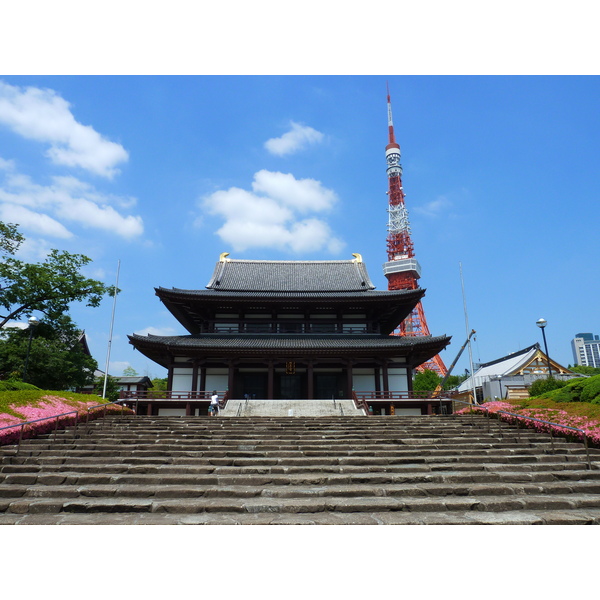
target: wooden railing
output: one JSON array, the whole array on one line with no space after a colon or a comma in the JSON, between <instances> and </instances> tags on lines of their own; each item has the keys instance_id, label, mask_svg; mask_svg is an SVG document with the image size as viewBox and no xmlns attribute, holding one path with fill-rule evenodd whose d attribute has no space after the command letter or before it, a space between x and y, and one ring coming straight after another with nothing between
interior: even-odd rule
<instances>
[{"instance_id":1,"label":"wooden railing","mask_svg":"<svg viewBox=\"0 0 600 600\"><path fill-rule=\"evenodd\" d=\"M366 417L371 415L366 399L362 398L359 398L354 390L352 392L352 398L354 401L355 407L358 409L363 409L365 412Z\"/></svg>"},{"instance_id":2,"label":"wooden railing","mask_svg":"<svg viewBox=\"0 0 600 600\"><path fill-rule=\"evenodd\" d=\"M210 401L212 392L208 391L199 391L151 390L144 390L134 391L122 390L120 393L120 399L143 400L181 400L204 401ZM226 401L227 392L218 392L220 402Z\"/></svg>"},{"instance_id":3,"label":"wooden railing","mask_svg":"<svg viewBox=\"0 0 600 600\"><path fill-rule=\"evenodd\" d=\"M443 391L435 396L433 391L360 391L358 392L352 392L358 401L397 401L420 400L438 400L441 398L449 399L453 397L453 393L449 391Z\"/></svg>"}]
</instances>

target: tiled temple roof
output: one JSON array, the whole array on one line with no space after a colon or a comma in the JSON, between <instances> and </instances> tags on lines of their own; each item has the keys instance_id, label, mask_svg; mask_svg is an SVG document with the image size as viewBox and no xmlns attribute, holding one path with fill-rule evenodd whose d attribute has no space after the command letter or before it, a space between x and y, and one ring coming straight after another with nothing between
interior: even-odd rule
<instances>
[{"instance_id":1,"label":"tiled temple roof","mask_svg":"<svg viewBox=\"0 0 600 600\"><path fill-rule=\"evenodd\" d=\"M369 277L365 264L358 258L354 260L338 261L268 261L223 259L217 263L212 277L206 287L213 290L237 292L314 292L363 292L375 288Z\"/></svg>"},{"instance_id":2,"label":"tiled temple roof","mask_svg":"<svg viewBox=\"0 0 600 600\"><path fill-rule=\"evenodd\" d=\"M140 335L134 334L129 336L130 343L140 351L158 362L157 358L159 354L182 353L188 355L219 352L241 356L289 353L296 354L322 354L333 353L337 356L354 354L365 351L371 354L398 354L404 356L413 354L417 359L414 364L419 364L442 350L449 343L450 338L446 336L427 336L409 337L368 334L364 335L332 334L324 335L274 334L246 334L224 335L214 334L171 336Z\"/></svg>"}]
</instances>

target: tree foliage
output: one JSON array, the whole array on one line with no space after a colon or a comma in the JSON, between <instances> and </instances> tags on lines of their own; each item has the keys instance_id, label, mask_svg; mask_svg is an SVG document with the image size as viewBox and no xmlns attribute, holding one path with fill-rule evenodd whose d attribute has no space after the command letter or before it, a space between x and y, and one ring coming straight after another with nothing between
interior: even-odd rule
<instances>
[{"instance_id":1,"label":"tree foliage","mask_svg":"<svg viewBox=\"0 0 600 600\"><path fill-rule=\"evenodd\" d=\"M55 321L68 312L70 302L85 301L88 307L97 307L104 296L114 292L114 288L96 280L83 276L79 270L92 261L87 256L52 249L49 255L42 263L27 263L12 257L5 257L0 264L0 305L4 310L4 314L0 315L0 327L4 326L7 322L29 315L34 311L42 312L50 322Z\"/></svg>"},{"instance_id":2,"label":"tree foliage","mask_svg":"<svg viewBox=\"0 0 600 600\"><path fill-rule=\"evenodd\" d=\"M24 237L19 232L16 225L2 222L0 220L0 251L5 254L14 255L17 251L24 240Z\"/></svg>"},{"instance_id":3,"label":"tree foliage","mask_svg":"<svg viewBox=\"0 0 600 600\"><path fill-rule=\"evenodd\" d=\"M437 373L429 369L425 369L425 370L418 372L414 375L413 384L413 391L433 391L437 387L440 382L440 378Z\"/></svg>"},{"instance_id":4,"label":"tree foliage","mask_svg":"<svg viewBox=\"0 0 600 600\"><path fill-rule=\"evenodd\" d=\"M127 367L123 369L123 376L137 376L138 374L136 370L132 367L131 366L127 366Z\"/></svg>"},{"instance_id":5,"label":"tree foliage","mask_svg":"<svg viewBox=\"0 0 600 600\"><path fill-rule=\"evenodd\" d=\"M167 390L167 385L168 379L166 378L155 378L151 380L152 384L152 387L154 390L163 391Z\"/></svg>"},{"instance_id":6,"label":"tree foliage","mask_svg":"<svg viewBox=\"0 0 600 600\"><path fill-rule=\"evenodd\" d=\"M110 401L113 402L119 399L121 390L117 378L108 375L106 379L106 394L105 398ZM95 379L94 384L94 393L102 397L104 392L104 385L105 377L100 377Z\"/></svg>"},{"instance_id":7,"label":"tree foliage","mask_svg":"<svg viewBox=\"0 0 600 600\"><path fill-rule=\"evenodd\" d=\"M62 315L52 322L41 321L31 336L31 343L26 378L26 382L47 390L64 390L83 387L93 382L94 371L98 368L96 361L86 353L84 347L80 341L82 335L68 315ZM30 329L11 328L3 330L0 348L0 379L22 379L30 340Z\"/></svg>"}]
</instances>

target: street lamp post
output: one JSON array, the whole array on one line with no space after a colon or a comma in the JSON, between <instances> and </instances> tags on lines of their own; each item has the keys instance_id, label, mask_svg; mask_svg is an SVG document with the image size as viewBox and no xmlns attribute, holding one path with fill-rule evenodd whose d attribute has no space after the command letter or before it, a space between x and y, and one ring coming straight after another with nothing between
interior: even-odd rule
<instances>
[{"instance_id":1,"label":"street lamp post","mask_svg":"<svg viewBox=\"0 0 600 600\"><path fill-rule=\"evenodd\" d=\"M548 368L548 377L552 379L552 374L547 344L545 333L545 328L547 324L547 320L541 318L535 323L542 331L543 338Z\"/></svg>"},{"instance_id":2,"label":"street lamp post","mask_svg":"<svg viewBox=\"0 0 600 600\"><path fill-rule=\"evenodd\" d=\"M29 338L27 351L22 380L25 382L27 373L29 359L32 341L33 335L35 329L39 323L39 320L35 316L29 317Z\"/></svg>"},{"instance_id":3,"label":"street lamp post","mask_svg":"<svg viewBox=\"0 0 600 600\"><path fill-rule=\"evenodd\" d=\"M502 400L503 397L502 392L502 382L501 384L502 377L501 375L497 375L496 377L498 382L499 392L499 400Z\"/></svg>"}]
</instances>

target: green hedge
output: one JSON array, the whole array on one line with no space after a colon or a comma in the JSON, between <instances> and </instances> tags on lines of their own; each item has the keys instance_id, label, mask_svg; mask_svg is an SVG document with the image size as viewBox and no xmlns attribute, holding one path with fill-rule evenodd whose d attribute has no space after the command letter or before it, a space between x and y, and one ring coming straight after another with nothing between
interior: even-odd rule
<instances>
[{"instance_id":1,"label":"green hedge","mask_svg":"<svg viewBox=\"0 0 600 600\"><path fill-rule=\"evenodd\" d=\"M565 383L560 387L537 393L540 397L550 399L556 402L588 402L600 405L600 375L596 376L575 379ZM530 391L539 382L545 382L550 380L538 380L531 386Z\"/></svg>"},{"instance_id":2,"label":"green hedge","mask_svg":"<svg viewBox=\"0 0 600 600\"><path fill-rule=\"evenodd\" d=\"M6 380L4 381L0 381L0 392L3 391L31 390L37 390L40 389L31 384L25 383L20 381L10 380Z\"/></svg>"}]
</instances>

